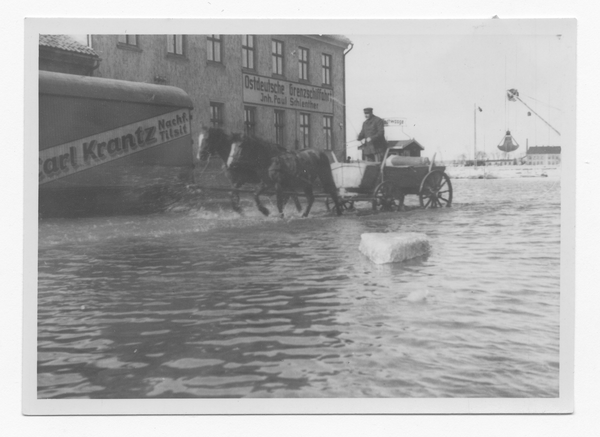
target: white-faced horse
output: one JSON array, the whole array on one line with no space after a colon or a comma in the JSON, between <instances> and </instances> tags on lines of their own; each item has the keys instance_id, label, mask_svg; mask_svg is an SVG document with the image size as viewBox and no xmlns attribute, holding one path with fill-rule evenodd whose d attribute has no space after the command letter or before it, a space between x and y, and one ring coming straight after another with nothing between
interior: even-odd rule
<instances>
[{"instance_id":1,"label":"white-faced horse","mask_svg":"<svg viewBox=\"0 0 600 437\"><path fill-rule=\"evenodd\" d=\"M227 168L227 173L233 189L231 193L231 202L233 210L239 213L242 213L239 196L239 189L245 184L258 185L262 185L262 180L253 166L238 166L234 170L230 167L233 157L237 153L237 149L242 141L242 137L238 134L228 135L221 129L217 128L203 128L199 137L199 147L197 156L199 160L207 160L211 155L215 154L219 156ZM299 212L302 209L297 196L292 195L296 207ZM257 206L263 214L267 211L257 200Z\"/></svg>"}]
</instances>

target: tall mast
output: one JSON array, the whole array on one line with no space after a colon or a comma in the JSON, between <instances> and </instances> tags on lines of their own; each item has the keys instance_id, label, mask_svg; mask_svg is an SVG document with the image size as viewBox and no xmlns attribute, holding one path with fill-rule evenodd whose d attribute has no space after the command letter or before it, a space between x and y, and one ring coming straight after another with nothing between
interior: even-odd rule
<instances>
[{"instance_id":1,"label":"tall mast","mask_svg":"<svg viewBox=\"0 0 600 437\"><path fill-rule=\"evenodd\" d=\"M476 114L477 106L478 105L474 104L474 166L477 167L476 150Z\"/></svg>"}]
</instances>

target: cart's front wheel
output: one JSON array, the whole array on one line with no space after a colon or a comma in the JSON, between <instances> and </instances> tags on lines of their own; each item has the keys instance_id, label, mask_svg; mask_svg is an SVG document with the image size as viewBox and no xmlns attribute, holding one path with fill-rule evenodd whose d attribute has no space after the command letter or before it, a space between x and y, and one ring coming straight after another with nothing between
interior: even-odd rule
<instances>
[{"instance_id":1,"label":"cart's front wheel","mask_svg":"<svg viewBox=\"0 0 600 437\"><path fill-rule=\"evenodd\" d=\"M339 200L341 205L344 210L350 211L354 210L354 201L352 200L348 200L339 198L341 199ZM325 203L327 211L331 211L332 207L336 206L335 205L331 197L327 197Z\"/></svg>"},{"instance_id":2,"label":"cart's front wheel","mask_svg":"<svg viewBox=\"0 0 600 437\"><path fill-rule=\"evenodd\" d=\"M433 170L424 177L421 183L419 193L419 199L421 207L425 208L450 207L452 202L452 187L450 179L446 173L440 170Z\"/></svg>"},{"instance_id":3,"label":"cart's front wheel","mask_svg":"<svg viewBox=\"0 0 600 437\"><path fill-rule=\"evenodd\" d=\"M373 195L372 206L373 210L384 211L399 211L403 209L404 195L400 190L395 190L393 186L388 182L384 181L377 186Z\"/></svg>"}]
</instances>

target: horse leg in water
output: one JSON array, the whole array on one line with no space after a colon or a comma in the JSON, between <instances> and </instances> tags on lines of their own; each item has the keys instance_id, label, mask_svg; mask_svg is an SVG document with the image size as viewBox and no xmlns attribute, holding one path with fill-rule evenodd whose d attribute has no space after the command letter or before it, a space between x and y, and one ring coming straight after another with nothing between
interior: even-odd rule
<instances>
[{"instance_id":1,"label":"horse leg in water","mask_svg":"<svg viewBox=\"0 0 600 437\"><path fill-rule=\"evenodd\" d=\"M292 199L293 198L297 211L300 212L302 209L302 207L299 200L297 195L291 195Z\"/></svg>"},{"instance_id":2,"label":"horse leg in water","mask_svg":"<svg viewBox=\"0 0 600 437\"><path fill-rule=\"evenodd\" d=\"M335 187L332 189L327 190L328 193L331 197L334 203L336 211L336 213L338 216L342 215L342 206L338 196L337 190Z\"/></svg>"},{"instance_id":3,"label":"horse leg in water","mask_svg":"<svg viewBox=\"0 0 600 437\"><path fill-rule=\"evenodd\" d=\"M261 204L259 195L268 187L263 183L260 183L257 187L255 191L254 196L255 202L257 207L262 214L268 217L270 213L268 209Z\"/></svg>"},{"instance_id":4,"label":"horse leg in water","mask_svg":"<svg viewBox=\"0 0 600 437\"><path fill-rule=\"evenodd\" d=\"M270 179L274 184L276 192L276 198L278 210L281 218L283 218L283 206L288 200L290 196L284 193L284 185L283 180L282 169L283 165L280 157L275 157L271 159L271 163L268 169L268 175ZM297 205L299 203L296 198Z\"/></svg>"},{"instance_id":5,"label":"horse leg in water","mask_svg":"<svg viewBox=\"0 0 600 437\"><path fill-rule=\"evenodd\" d=\"M291 197L293 200L297 211L300 212L302 211L302 207L297 195L293 194L284 194L283 200L283 204L286 205ZM292 190L290 189L290 191L294 191Z\"/></svg>"},{"instance_id":6,"label":"horse leg in water","mask_svg":"<svg viewBox=\"0 0 600 437\"><path fill-rule=\"evenodd\" d=\"M302 217L307 217L309 213L314 202L314 197L312 185L306 185L304 190L307 200L307 205Z\"/></svg>"},{"instance_id":7,"label":"horse leg in water","mask_svg":"<svg viewBox=\"0 0 600 437\"><path fill-rule=\"evenodd\" d=\"M281 219L284 216L283 211L284 204L286 203L290 196L285 194L284 193L284 189L281 183L280 182L276 182L275 186L276 192L276 196L277 206Z\"/></svg>"},{"instance_id":8,"label":"horse leg in water","mask_svg":"<svg viewBox=\"0 0 600 437\"><path fill-rule=\"evenodd\" d=\"M325 191L330 195L335 205L336 213L339 217L342 213L342 206L338 196L337 188L334 181L329 160L324 153L320 155L319 162L319 178Z\"/></svg>"},{"instance_id":9,"label":"horse leg in water","mask_svg":"<svg viewBox=\"0 0 600 437\"><path fill-rule=\"evenodd\" d=\"M233 189L234 188L231 192L231 196L230 196L232 208L236 213L242 214L243 212L240 206L240 198L238 190L241 187L242 183L237 183L233 185Z\"/></svg>"}]
</instances>

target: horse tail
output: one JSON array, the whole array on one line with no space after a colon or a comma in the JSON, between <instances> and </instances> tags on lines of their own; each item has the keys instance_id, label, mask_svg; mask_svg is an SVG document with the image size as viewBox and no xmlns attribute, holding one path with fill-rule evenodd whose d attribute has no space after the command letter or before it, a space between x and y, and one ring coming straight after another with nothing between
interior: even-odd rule
<instances>
[{"instance_id":1,"label":"horse tail","mask_svg":"<svg viewBox=\"0 0 600 437\"><path fill-rule=\"evenodd\" d=\"M338 196L338 190L334 180L329 159L325 153L321 152L319 155L319 178L322 184L324 191L329 194L332 198L336 207L337 215L341 215L342 211L341 205Z\"/></svg>"}]
</instances>

